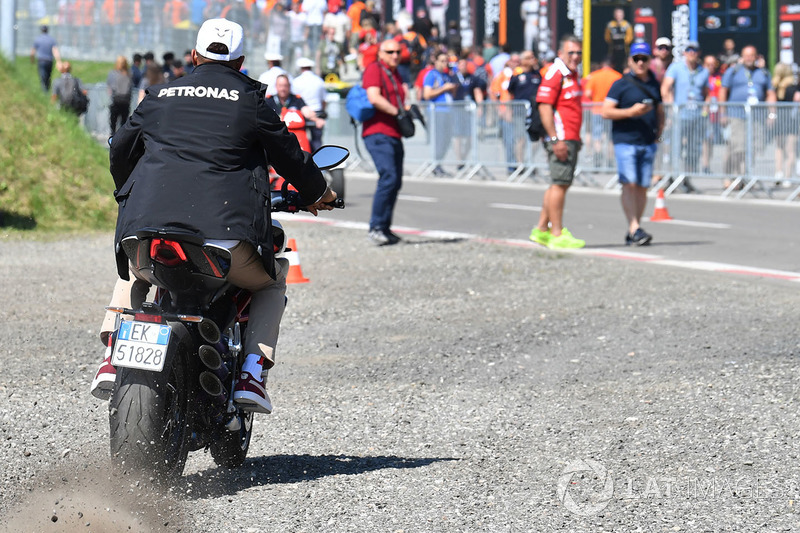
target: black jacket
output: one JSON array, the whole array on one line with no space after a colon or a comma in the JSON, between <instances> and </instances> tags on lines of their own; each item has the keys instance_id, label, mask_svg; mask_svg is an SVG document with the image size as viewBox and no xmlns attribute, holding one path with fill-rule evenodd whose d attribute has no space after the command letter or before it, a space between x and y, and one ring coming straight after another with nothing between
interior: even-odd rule
<instances>
[{"instance_id":1,"label":"black jacket","mask_svg":"<svg viewBox=\"0 0 800 533\"><path fill-rule=\"evenodd\" d=\"M116 236L118 270L122 279L128 279L127 261L119 245L122 239L145 227L170 226L195 230L207 239L247 241L265 251L265 269L274 277L267 169L269 163L296 188L308 204L316 202L326 191L326 182L308 153L302 151L295 137L265 101L261 84L222 64L208 63L199 66L189 75L170 83L150 87L144 99L125 124L112 138L110 149L111 172L116 186L115 197L119 205Z\"/></svg>"}]
</instances>

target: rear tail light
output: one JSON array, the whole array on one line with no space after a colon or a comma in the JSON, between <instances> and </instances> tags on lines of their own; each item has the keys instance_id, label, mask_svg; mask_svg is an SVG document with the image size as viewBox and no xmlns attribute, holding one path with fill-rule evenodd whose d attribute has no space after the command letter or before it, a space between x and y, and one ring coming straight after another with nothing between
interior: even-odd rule
<instances>
[{"instance_id":1,"label":"rear tail light","mask_svg":"<svg viewBox=\"0 0 800 533\"><path fill-rule=\"evenodd\" d=\"M155 238L151 240L150 253L151 259L166 266L175 266L187 261L187 257L179 242L175 241Z\"/></svg>"},{"instance_id":2,"label":"rear tail light","mask_svg":"<svg viewBox=\"0 0 800 533\"><path fill-rule=\"evenodd\" d=\"M135 313L134 320L142 322L142 321L147 322L157 323L161 324L166 322L164 318L161 315L157 315L145 313Z\"/></svg>"}]
</instances>

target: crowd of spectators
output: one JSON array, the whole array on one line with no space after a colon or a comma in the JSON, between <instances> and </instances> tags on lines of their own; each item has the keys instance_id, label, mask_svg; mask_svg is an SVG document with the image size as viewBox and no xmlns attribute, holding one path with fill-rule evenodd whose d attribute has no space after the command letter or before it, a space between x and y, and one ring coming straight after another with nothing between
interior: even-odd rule
<instances>
[{"instance_id":1,"label":"crowd of spectators","mask_svg":"<svg viewBox=\"0 0 800 533\"><path fill-rule=\"evenodd\" d=\"M765 57L749 44L738 48L733 39L726 39L720 51L703 51L697 41L689 41L677 52L668 37L658 37L650 62L650 72L660 87L664 105L677 105L673 113L667 113L668 124L679 125L676 137L666 138L660 152L665 161L676 149L687 172L693 174L712 174L713 153L715 145L725 145L725 153L721 170L725 175L740 176L744 173L746 126L743 104L800 103L798 87L797 66L779 62L769 71ZM775 177L778 182L797 177L796 158L797 147L798 111L796 106L756 107L750 138L760 149L773 142L775 146ZM610 68L610 60L601 65L593 66L588 76L584 77L584 100L599 106L616 75ZM605 139L603 125L597 122L589 135L598 152ZM696 192L688 177L682 184L685 192ZM678 147L669 146L670 141L678 141ZM731 180L725 180L725 186L731 186Z\"/></svg>"},{"instance_id":2,"label":"crowd of spectators","mask_svg":"<svg viewBox=\"0 0 800 533\"><path fill-rule=\"evenodd\" d=\"M468 100L497 103L492 114L481 122L481 127L495 128L503 140L509 171L518 169L523 157L518 139L525 136L518 116L511 117L502 103L515 100L535 102L529 83L511 83L514 76L530 77L531 68L543 75L555 56L553 51L542 52L541 42L532 50L515 51L490 39L482 43L473 43L462 36L458 21L434 18L427 8L400 12L391 20L386 20L374 0L204 0L67 0L59 2L58 25L74 29L69 40L87 44L114 41L141 49L162 45L178 51L194 46L182 36L191 36L204 19L222 16L243 25L250 44L245 54L277 62L290 77L299 73L298 59L313 60L313 73L327 79L359 76L378 56L379 43L390 38L400 43L399 74L409 88L409 102L429 101L438 105ZM742 49L728 38L720 51L698 51L690 69L708 80L702 96L704 106L695 123L704 125L703 138L687 144L693 172L709 172L714 146L730 141L730 129L719 112L720 92L725 71L742 63ZM605 33L609 53L605 64L592 64L588 72L583 72L584 100L599 106L614 79L613 70L621 74L633 34L622 10L617 10ZM186 54L181 58L165 55L158 64L151 53L141 58L134 56L130 74L135 93L141 94L148 85L176 78L192 69ZM766 74L769 82L763 102L773 90L778 101L800 101L795 65L778 64L770 74L763 56L757 55L755 69ZM674 50L668 37L657 38L649 68L662 88L674 88L675 79L667 75L672 64L683 64L687 49ZM767 135L764 139L776 142L776 176L789 178L796 175L797 134ZM586 139L597 155L609 127L597 112L592 118ZM440 142L437 153L455 146L458 157L464 158L469 150L469 138L452 136ZM683 105L682 99L666 97L664 102ZM469 131L469 126L454 128L454 134ZM735 173L736 160L725 168ZM776 132L787 122L778 120ZM436 173L446 172L437 166Z\"/></svg>"}]
</instances>

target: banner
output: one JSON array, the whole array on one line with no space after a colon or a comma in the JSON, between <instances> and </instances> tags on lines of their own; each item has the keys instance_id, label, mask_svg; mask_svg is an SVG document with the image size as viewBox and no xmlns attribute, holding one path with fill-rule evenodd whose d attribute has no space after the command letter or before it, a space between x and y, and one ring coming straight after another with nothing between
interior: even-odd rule
<instances>
[{"instance_id":1,"label":"banner","mask_svg":"<svg viewBox=\"0 0 800 533\"><path fill-rule=\"evenodd\" d=\"M794 35L800 33L798 26L800 23L800 3L784 1L780 5L778 10L779 44L779 62L790 64L795 64L795 59L800 53Z\"/></svg>"},{"instance_id":2,"label":"banner","mask_svg":"<svg viewBox=\"0 0 800 533\"><path fill-rule=\"evenodd\" d=\"M584 15L583 0L567 0L567 18L573 22L573 29L571 33L579 37L583 37L584 21Z\"/></svg>"},{"instance_id":3,"label":"banner","mask_svg":"<svg viewBox=\"0 0 800 533\"><path fill-rule=\"evenodd\" d=\"M687 42L691 40L690 34L691 32L691 24L690 9L687 0L674 0L674 9L671 16L672 28L672 33L671 38L673 49L673 55L677 56L681 54L685 48ZM715 4L720 2L713 1Z\"/></svg>"},{"instance_id":4,"label":"banner","mask_svg":"<svg viewBox=\"0 0 800 533\"><path fill-rule=\"evenodd\" d=\"M466 48L471 47L475 44L475 38L473 30L476 26L476 22L474 18L475 4L475 0L460 0L459 5L459 24L462 41L462 47Z\"/></svg>"},{"instance_id":5,"label":"banner","mask_svg":"<svg viewBox=\"0 0 800 533\"><path fill-rule=\"evenodd\" d=\"M500 0L485 0L484 13L485 21L485 27L484 32L485 38L496 37L495 24L499 23L500 11Z\"/></svg>"},{"instance_id":6,"label":"banner","mask_svg":"<svg viewBox=\"0 0 800 533\"><path fill-rule=\"evenodd\" d=\"M648 43L652 46L657 38L660 36L660 29L658 23L658 18L652 7L641 7L635 9L633 18L634 32L634 40Z\"/></svg>"},{"instance_id":7,"label":"banner","mask_svg":"<svg viewBox=\"0 0 800 533\"><path fill-rule=\"evenodd\" d=\"M721 33L759 33L766 30L766 19L761 0L699 0L698 10L699 20L698 32L710 34Z\"/></svg>"}]
</instances>

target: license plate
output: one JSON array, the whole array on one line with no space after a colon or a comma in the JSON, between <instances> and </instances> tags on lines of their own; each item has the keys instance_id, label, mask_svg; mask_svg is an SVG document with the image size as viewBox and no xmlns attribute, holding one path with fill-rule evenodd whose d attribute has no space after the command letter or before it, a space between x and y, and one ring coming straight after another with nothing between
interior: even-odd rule
<instances>
[{"instance_id":1,"label":"license plate","mask_svg":"<svg viewBox=\"0 0 800 533\"><path fill-rule=\"evenodd\" d=\"M167 325L144 322L130 321L123 321L120 326L119 332L115 343L112 358L112 365L158 372L162 370L164 365L171 331L171 327Z\"/></svg>"}]
</instances>

